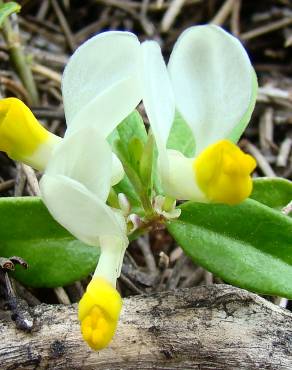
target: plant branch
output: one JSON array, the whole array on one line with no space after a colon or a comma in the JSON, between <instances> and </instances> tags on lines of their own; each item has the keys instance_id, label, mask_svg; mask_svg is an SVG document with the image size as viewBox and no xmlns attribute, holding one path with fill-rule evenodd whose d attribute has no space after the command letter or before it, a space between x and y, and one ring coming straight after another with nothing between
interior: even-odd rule
<instances>
[{"instance_id":1,"label":"plant branch","mask_svg":"<svg viewBox=\"0 0 292 370\"><path fill-rule=\"evenodd\" d=\"M22 82L28 92L32 105L39 105L39 98L38 93L35 82L33 77L32 72L28 64L24 53L21 45L20 36L18 32L14 30L9 19L6 19L3 24L3 34L8 48L11 61L14 67ZM16 15L13 16L17 17Z\"/></svg>"}]
</instances>

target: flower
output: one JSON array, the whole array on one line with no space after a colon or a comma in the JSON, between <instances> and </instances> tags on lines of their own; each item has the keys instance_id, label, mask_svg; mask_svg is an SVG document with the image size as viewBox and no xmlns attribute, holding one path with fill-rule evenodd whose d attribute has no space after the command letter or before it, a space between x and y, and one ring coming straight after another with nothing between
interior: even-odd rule
<instances>
[{"instance_id":1,"label":"flower","mask_svg":"<svg viewBox=\"0 0 292 370\"><path fill-rule=\"evenodd\" d=\"M121 210L110 207L106 203L111 186L112 153L109 145L106 140L102 138L94 127L84 127L65 138L62 143L55 150L47 166L45 173L40 182L42 197L48 209L55 219L81 241L93 246L100 247L101 253L97 267L84 295L79 304L79 319L81 323L81 330L84 338L91 348L98 350L105 347L113 337L117 324L122 304L120 294L115 290L116 281L120 274L123 257L128 244L126 222Z\"/></svg>"},{"instance_id":2,"label":"flower","mask_svg":"<svg viewBox=\"0 0 292 370\"><path fill-rule=\"evenodd\" d=\"M93 349L101 349L109 343L115 331L121 307L121 297L115 288L116 280L120 273L123 256L128 244L126 221L121 211L106 205L111 186L119 182L123 176L123 169L119 160L112 152L106 138L123 119L132 112L141 99L141 86L137 60L141 60L140 45L135 35L124 32L108 32L94 37L77 49L66 66L62 81L62 90L67 127L63 140L51 134L40 125L31 112L20 100L13 98L0 100L0 150L6 151L11 158L23 161L37 169L45 171L40 183L42 198L53 217L77 238L90 245L100 247L101 253L93 278L79 304L79 316L83 337Z\"/></svg>"},{"instance_id":3,"label":"flower","mask_svg":"<svg viewBox=\"0 0 292 370\"><path fill-rule=\"evenodd\" d=\"M55 146L60 142L60 138L46 130L37 120L27 106L18 99L14 98L9 98L0 100L0 150L6 152L10 158L26 163L39 170L43 170L47 163Z\"/></svg>"},{"instance_id":4,"label":"flower","mask_svg":"<svg viewBox=\"0 0 292 370\"><path fill-rule=\"evenodd\" d=\"M217 26L208 25L192 27L183 32L175 44L167 68L163 59L159 45L153 41L145 41L142 45L144 72L143 70L143 100L157 144L159 156L158 161L163 187L166 194L176 199L185 199L203 202L219 202L236 205L250 195L252 188L252 181L250 175L256 165L255 160L249 155L243 153L235 144L248 123L255 104L257 88L257 79L246 52L238 40ZM175 109L177 109L191 129L196 143L196 153L194 158L188 158L178 151L167 149L167 141L174 119Z\"/></svg>"},{"instance_id":5,"label":"flower","mask_svg":"<svg viewBox=\"0 0 292 370\"><path fill-rule=\"evenodd\" d=\"M126 217L131 220L133 215L128 215L128 206L118 210L106 204L111 186L119 182L124 174L121 163L112 152L106 139L119 123L130 114L142 99L148 115L158 149L158 162L163 188L168 198L157 196L154 201L154 208L158 214L168 218L178 217L180 211L174 209L176 199L187 199L204 202L219 202L234 204L242 201L250 194L252 186L250 175L255 166L254 159L240 150L235 144L248 122L255 104L257 81L248 57L239 41L218 27L212 26L189 27L181 36L174 47L167 69L158 44L153 41L139 42L136 36L127 32L105 32L90 39L75 51L64 71L62 83L62 90L67 127L64 140L49 133L40 125L26 106L18 100L11 98L0 101L0 150L6 151L11 158L19 160L45 171L40 183L42 198L53 217L76 237L87 244L101 247L101 255L93 278L79 304L79 317L83 337L92 348L97 350L105 347L114 335L122 305L121 298L115 287L121 268L123 256L128 245ZM191 129L196 141L196 154L194 158L188 158L178 151L167 149L167 142L177 108Z\"/></svg>"}]
</instances>

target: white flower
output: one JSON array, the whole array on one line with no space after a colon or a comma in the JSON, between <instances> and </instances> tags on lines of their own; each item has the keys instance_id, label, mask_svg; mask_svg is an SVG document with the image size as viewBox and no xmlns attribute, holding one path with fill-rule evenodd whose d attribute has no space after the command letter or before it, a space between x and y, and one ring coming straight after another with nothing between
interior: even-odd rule
<instances>
[{"instance_id":1,"label":"white flower","mask_svg":"<svg viewBox=\"0 0 292 370\"><path fill-rule=\"evenodd\" d=\"M143 76L143 100L157 144L159 155L159 168L165 193L177 199L187 199L206 202L212 201L232 204L240 202L250 194L252 185L250 175L255 166L255 161L251 156L244 154L226 138L236 142L249 121L256 100L257 80L246 51L237 39L217 26L196 26L188 29L180 36L174 47L167 68L163 59L159 45L153 41L142 43L144 67ZM196 143L196 158L187 158L180 152L173 150L167 150L167 141L174 120L175 108L179 111L191 129Z\"/></svg>"},{"instance_id":2,"label":"white flower","mask_svg":"<svg viewBox=\"0 0 292 370\"><path fill-rule=\"evenodd\" d=\"M141 81L140 77L141 53L140 43L134 35L124 32L108 32L94 37L77 49L70 59L63 76L62 87L67 129L63 140L49 133L40 125L27 107L18 99L5 99L0 102L0 148L8 153L12 158L24 161L38 169L45 171L40 183L42 198L52 216L78 239L90 245L101 247L101 253L96 271L79 306L79 317L84 338L93 349L100 349L107 345L114 334L121 307L121 298L115 287L117 278L120 274L123 256L128 243L126 221L121 211L110 207L106 203L111 187L120 181L124 173L120 161L112 152L106 138L122 120L132 112L141 99Z\"/></svg>"},{"instance_id":3,"label":"white flower","mask_svg":"<svg viewBox=\"0 0 292 370\"><path fill-rule=\"evenodd\" d=\"M100 349L106 346L114 335L121 307L121 298L115 288L116 280L120 274L123 257L128 243L126 221L122 212L107 205L106 203L111 187L122 179L123 171L120 162L112 152L106 138L122 120L131 113L139 102L141 86L138 66L141 60L140 45L136 37L128 33L118 32L109 32L94 37L76 50L65 69L62 82L62 89L66 120L68 127L62 144L58 145L49 161L40 184L44 202L55 219L75 236L86 243L102 248L97 268L85 294L79 304L79 316L83 337L93 349Z\"/></svg>"}]
</instances>

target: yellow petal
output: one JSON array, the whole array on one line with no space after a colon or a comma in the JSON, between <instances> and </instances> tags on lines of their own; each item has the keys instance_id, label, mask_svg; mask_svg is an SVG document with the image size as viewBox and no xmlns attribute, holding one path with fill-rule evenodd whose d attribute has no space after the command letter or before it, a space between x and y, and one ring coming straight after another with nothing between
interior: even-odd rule
<instances>
[{"instance_id":1,"label":"yellow petal","mask_svg":"<svg viewBox=\"0 0 292 370\"><path fill-rule=\"evenodd\" d=\"M59 138L48 131L39 123L30 110L22 101L16 98L8 98L0 100L0 150L6 152L10 158L21 161L28 164L37 169L43 170L45 167L52 150L55 145L59 142L60 138Z\"/></svg>"},{"instance_id":2,"label":"yellow petal","mask_svg":"<svg viewBox=\"0 0 292 370\"><path fill-rule=\"evenodd\" d=\"M106 280L100 277L94 277L89 284L85 293L79 303L78 312L78 316L81 323L81 331L84 339L92 349L99 350L106 347L109 343L114 335L117 325L122 305L122 300L116 289Z\"/></svg>"},{"instance_id":3,"label":"yellow petal","mask_svg":"<svg viewBox=\"0 0 292 370\"><path fill-rule=\"evenodd\" d=\"M211 202L225 203L230 205L239 203L249 196L252 190L252 180L250 175L256 166L256 160L251 156L244 153L234 144L227 140L221 140L205 149L193 162L193 168L196 180L200 188Z\"/></svg>"}]
</instances>

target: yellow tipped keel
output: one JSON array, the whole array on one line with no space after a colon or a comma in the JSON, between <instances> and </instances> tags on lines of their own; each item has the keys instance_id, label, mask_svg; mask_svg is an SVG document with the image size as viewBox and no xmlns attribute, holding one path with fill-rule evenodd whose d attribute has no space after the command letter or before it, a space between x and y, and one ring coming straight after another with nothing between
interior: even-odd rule
<instances>
[{"instance_id":1,"label":"yellow tipped keel","mask_svg":"<svg viewBox=\"0 0 292 370\"><path fill-rule=\"evenodd\" d=\"M100 277L93 277L92 281L89 284L85 293L79 303L79 310L78 314L81 325L81 331L84 339L92 349L99 350L105 348L109 343L114 335L117 325L122 305L122 300L116 289L106 280Z\"/></svg>"},{"instance_id":2,"label":"yellow tipped keel","mask_svg":"<svg viewBox=\"0 0 292 370\"><path fill-rule=\"evenodd\" d=\"M196 180L200 188L211 202L225 203L231 205L236 204L241 202L249 196L252 190L252 180L250 175L256 166L256 160L251 156L244 153L234 144L227 140L221 140L205 149L193 162L193 168Z\"/></svg>"},{"instance_id":3,"label":"yellow tipped keel","mask_svg":"<svg viewBox=\"0 0 292 370\"><path fill-rule=\"evenodd\" d=\"M16 98L9 98L0 100L0 150L6 152L10 158L24 162L39 170L43 170L46 166L52 151L55 146L61 139L48 131L39 123L30 110L22 101Z\"/></svg>"}]
</instances>

